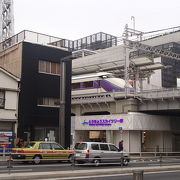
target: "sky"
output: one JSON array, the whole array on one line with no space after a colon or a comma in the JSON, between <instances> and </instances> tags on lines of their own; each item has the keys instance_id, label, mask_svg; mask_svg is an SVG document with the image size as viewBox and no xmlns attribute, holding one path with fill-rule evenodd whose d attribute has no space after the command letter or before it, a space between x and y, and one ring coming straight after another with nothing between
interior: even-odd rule
<instances>
[{"instance_id":1,"label":"sky","mask_svg":"<svg viewBox=\"0 0 180 180\"><path fill-rule=\"evenodd\" d=\"M125 25L128 24L128 27L133 28L133 24L135 23L135 29L145 32L150 31L162 29L172 27L180 26L180 1L178 0L131 0L14 0L14 20L15 34L16 34L23 30L29 30L49 35L72 40L76 40L95 33L102 32L114 35L121 38ZM130 18L134 15L134 19Z\"/></svg>"}]
</instances>

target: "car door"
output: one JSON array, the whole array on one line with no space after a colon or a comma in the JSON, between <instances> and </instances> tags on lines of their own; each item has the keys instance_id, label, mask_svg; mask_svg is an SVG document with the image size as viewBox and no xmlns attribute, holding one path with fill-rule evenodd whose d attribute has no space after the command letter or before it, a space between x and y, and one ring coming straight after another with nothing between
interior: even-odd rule
<instances>
[{"instance_id":1,"label":"car door","mask_svg":"<svg viewBox=\"0 0 180 180\"><path fill-rule=\"evenodd\" d=\"M100 152L101 162L109 162L110 161L109 156L109 149L108 144L104 144L106 143L102 144L104 143L100 144Z\"/></svg>"},{"instance_id":2,"label":"car door","mask_svg":"<svg viewBox=\"0 0 180 180\"><path fill-rule=\"evenodd\" d=\"M109 144L109 150L110 148L109 155L109 156L112 160L112 162L118 162L116 161L120 162L121 160L121 153L118 148L114 145L113 144Z\"/></svg>"},{"instance_id":3,"label":"car door","mask_svg":"<svg viewBox=\"0 0 180 180\"><path fill-rule=\"evenodd\" d=\"M39 146L39 154L41 154L42 158L45 159L51 159L52 157L51 152L52 154L52 149L50 143L40 143Z\"/></svg>"},{"instance_id":4,"label":"car door","mask_svg":"<svg viewBox=\"0 0 180 180\"><path fill-rule=\"evenodd\" d=\"M68 154L67 150L63 150L65 149L60 145L56 143L51 143L51 145L53 152L53 159L68 159L69 154Z\"/></svg>"}]
</instances>

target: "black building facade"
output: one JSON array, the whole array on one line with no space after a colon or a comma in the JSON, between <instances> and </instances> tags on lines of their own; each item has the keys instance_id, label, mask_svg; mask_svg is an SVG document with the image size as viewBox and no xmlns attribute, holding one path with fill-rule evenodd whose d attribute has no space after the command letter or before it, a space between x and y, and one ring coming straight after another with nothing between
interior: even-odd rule
<instances>
[{"instance_id":1,"label":"black building facade","mask_svg":"<svg viewBox=\"0 0 180 180\"><path fill-rule=\"evenodd\" d=\"M61 64L61 59L66 56L71 55L71 53L65 50L60 49L42 45L29 43L27 42L22 42L22 53L21 76L21 83L19 99L19 104L18 117L19 121L18 132L18 137L27 140L44 140L44 138L48 138L53 141L59 141L59 108L60 86ZM65 147L69 147L70 143L70 130L71 108L71 62L66 62L66 84L65 89L66 93L65 100Z\"/></svg>"}]
</instances>

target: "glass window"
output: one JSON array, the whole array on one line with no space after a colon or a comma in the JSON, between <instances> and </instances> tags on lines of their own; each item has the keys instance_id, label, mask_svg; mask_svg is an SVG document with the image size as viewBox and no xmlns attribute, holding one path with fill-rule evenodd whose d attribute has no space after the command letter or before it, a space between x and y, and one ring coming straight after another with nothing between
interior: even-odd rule
<instances>
[{"instance_id":1,"label":"glass window","mask_svg":"<svg viewBox=\"0 0 180 180\"><path fill-rule=\"evenodd\" d=\"M4 90L0 90L0 108L4 108L5 102L5 91Z\"/></svg>"},{"instance_id":2,"label":"glass window","mask_svg":"<svg viewBox=\"0 0 180 180\"><path fill-rule=\"evenodd\" d=\"M100 144L100 149L105 151L109 151L108 145L106 144Z\"/></svg>"},{"instance_id":3,"label":"glass window","mask_svg":"<svg viewBox=\"0 0 180 180\"><path fill-rule=\"evenodd\" d=\"M43 73L54 74L60 74L60 64L58 63L56 63L48 61L44 61L40 60L39 63L39 72Z\"/></svg>"},{"instance_id":4,"label":"glass window","mask_svg":"<svg viewBox=\"0 0 180 180\"><path fill-rule=\"evenodd\" d=\"M40 143L39 148L39 149L46 150L51 150L51 146L50 143Z\"/></svg>"},{"instance_id":5,"label":"glass window","mask_svg":"<svg viewBox=\"0 0 180 180\"><path fill-rule=\"evenodd\" d=\"M46 72L49 73L51 72L50 67L51 63L50 65L50 62L47 61L46 64Z\"/></svg>"},{"instance_id":6,"label":"glass window","mask_svg":"<svg viewBox=\"0 0 180 180\"><path fill-rule=\"evenodd\" d=\"M56 64L56 73L59 74L60 74L60 64Z\"/></svg>"},{"instance_id":7,"label":"glass window","mask_svg":"<svg viewBox=\"0 0 180 180\"><path fill-rule=\"evenodd\" d=\"M93 87L93 81L87 81L89 82L84 82L83 85L84 88Z\"/></svg>"},{"instance_id":8,"label":"glass window","mask_svg":"<svg viewBox=\"0 0 180 180\"><path fill-rule=\"evenodd\" d=\"M80 89L80 83L73 83L72 85L72 89Z\"/></svg>"},{"instance_id":9,"label":"glass window","mask_svg":"<svg viewBox=\"0 0 180 180\"><path fill-rule=\"evenodd\" d=\"M109 145L110 149L110 151L119 151L117 147L113 145Z\"/></svg>"},{"instance_id":10,"label":"glass window","mask_svg":"<svg viewBox=\"0 0 180 180\"><path fill-rule=\"evenodd\" d=\"M30 143L25 146L27 148L34 148L32 147L36 144L34 143Z\"/></svg>"},{"instance_id":11,"label":"glass window","mask_svg":"<svg viewBox=\"0 0 180 180\"><path fill-rule=\"evenodd\" d=\"M38 105L46 106L57 107L60 105L60 100L57 98L44 97L40 97L39 99L38 97Z\"/></svg>"},{"instance_id":12,"label":"glass window","mask_svg":"<svg viewBox=\"0 0 180 180\"><path fill-rule=\"evenodd\" d=\"M42 72L46 72L46 66L45 61L39 61L39 71Z\"/></svg>"},{"instance_id":13,"label":"glass window","mask_svg":"<svg viewBox=\"0 0 180 180\"><path fill-rule=\"evenodd\" d=\"M64 150L63 147L55 143L52 143L51 145L53 150Z\"/></svg>"},{"instance_id":14,"label":"glass window","mask_svg":"<svg viewBox=\"0 0 180 180\"><path fill-rule=\"evenodd\" d=\"M94 150L99 150L99 145L97 144L91 144L91 149Z\"/></svg>"},{"instance_id":15,"label":"glass window","mask_svg":"<svg viewBox=\"0 0 180 180\"><path fill-rule=\"evenodd\" d=\"M43 98L43 105L49 105L49 98Z\"/></svg>"},{"instance_id":16,"label":"glass window","mask_svg":"<svg viewBox=\"0 0 180 180\"><path fill-rule=\"evenodd\" d=\"M43 98L39 98L38 101L38 105L43 105Z\"/></svg>"},{"instance_id":17,"label":"glass window","mask_svg":"<svg viewBox=\"0 0 180 180\"><path fill-rule=\"evenodd\" d=\"M87 149L87 144L85 143L76 143L75 145L75 149L79 150L83 150Z\"/></svg>"},{"instance_id":18,"label":"glass window","mask_svg":"<svg viewBox=\"0 0 180 180\"><path fill-rule=\"evenodd\" d=\"M56 67L56 63L51 63L51 73L53 74L57 74Z\"/></svg>"}]
</instances>

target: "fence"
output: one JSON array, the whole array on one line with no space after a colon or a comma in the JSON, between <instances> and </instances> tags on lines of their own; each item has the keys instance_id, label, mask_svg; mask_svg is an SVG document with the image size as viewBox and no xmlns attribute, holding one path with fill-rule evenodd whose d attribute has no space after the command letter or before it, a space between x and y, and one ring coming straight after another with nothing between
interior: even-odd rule
<instances>
[{"instance_id":1,"label":"fence","mask_svg":"<svg viewBox=\"0 0 180 180\"><path fill-rule=\"evenodd\" d=\"M4 151L0 153L0 163L4 163L4 168L8 169L8 174L11 174L11 171L13 167L18 167L20 162L21 163L31 163L36 164L55 161L69 161L68 166L72 168L72 170L77 166L91 166L114 165L118 165L122 168L127 167L130 162L132 170L134 165L136 167L138 166L143 168L145 163L151 164L155 164L159 166L163 166L163 165L168 163L168 165L180 164L180 152L137 152L125 153L119 152L118 157L116 153L116 155L111 155L111 157L106 156L102 157L98 157L98 153L92 157L90 155L89 157L85 156L77 156L78 153L72 153L66 154L66 156L65 157L63 153L45 153L44 151L43 155L40 153L35 154L34 152L32 153L22 153L20 152L16 153Z\"/></svg>"}]
</instances>

